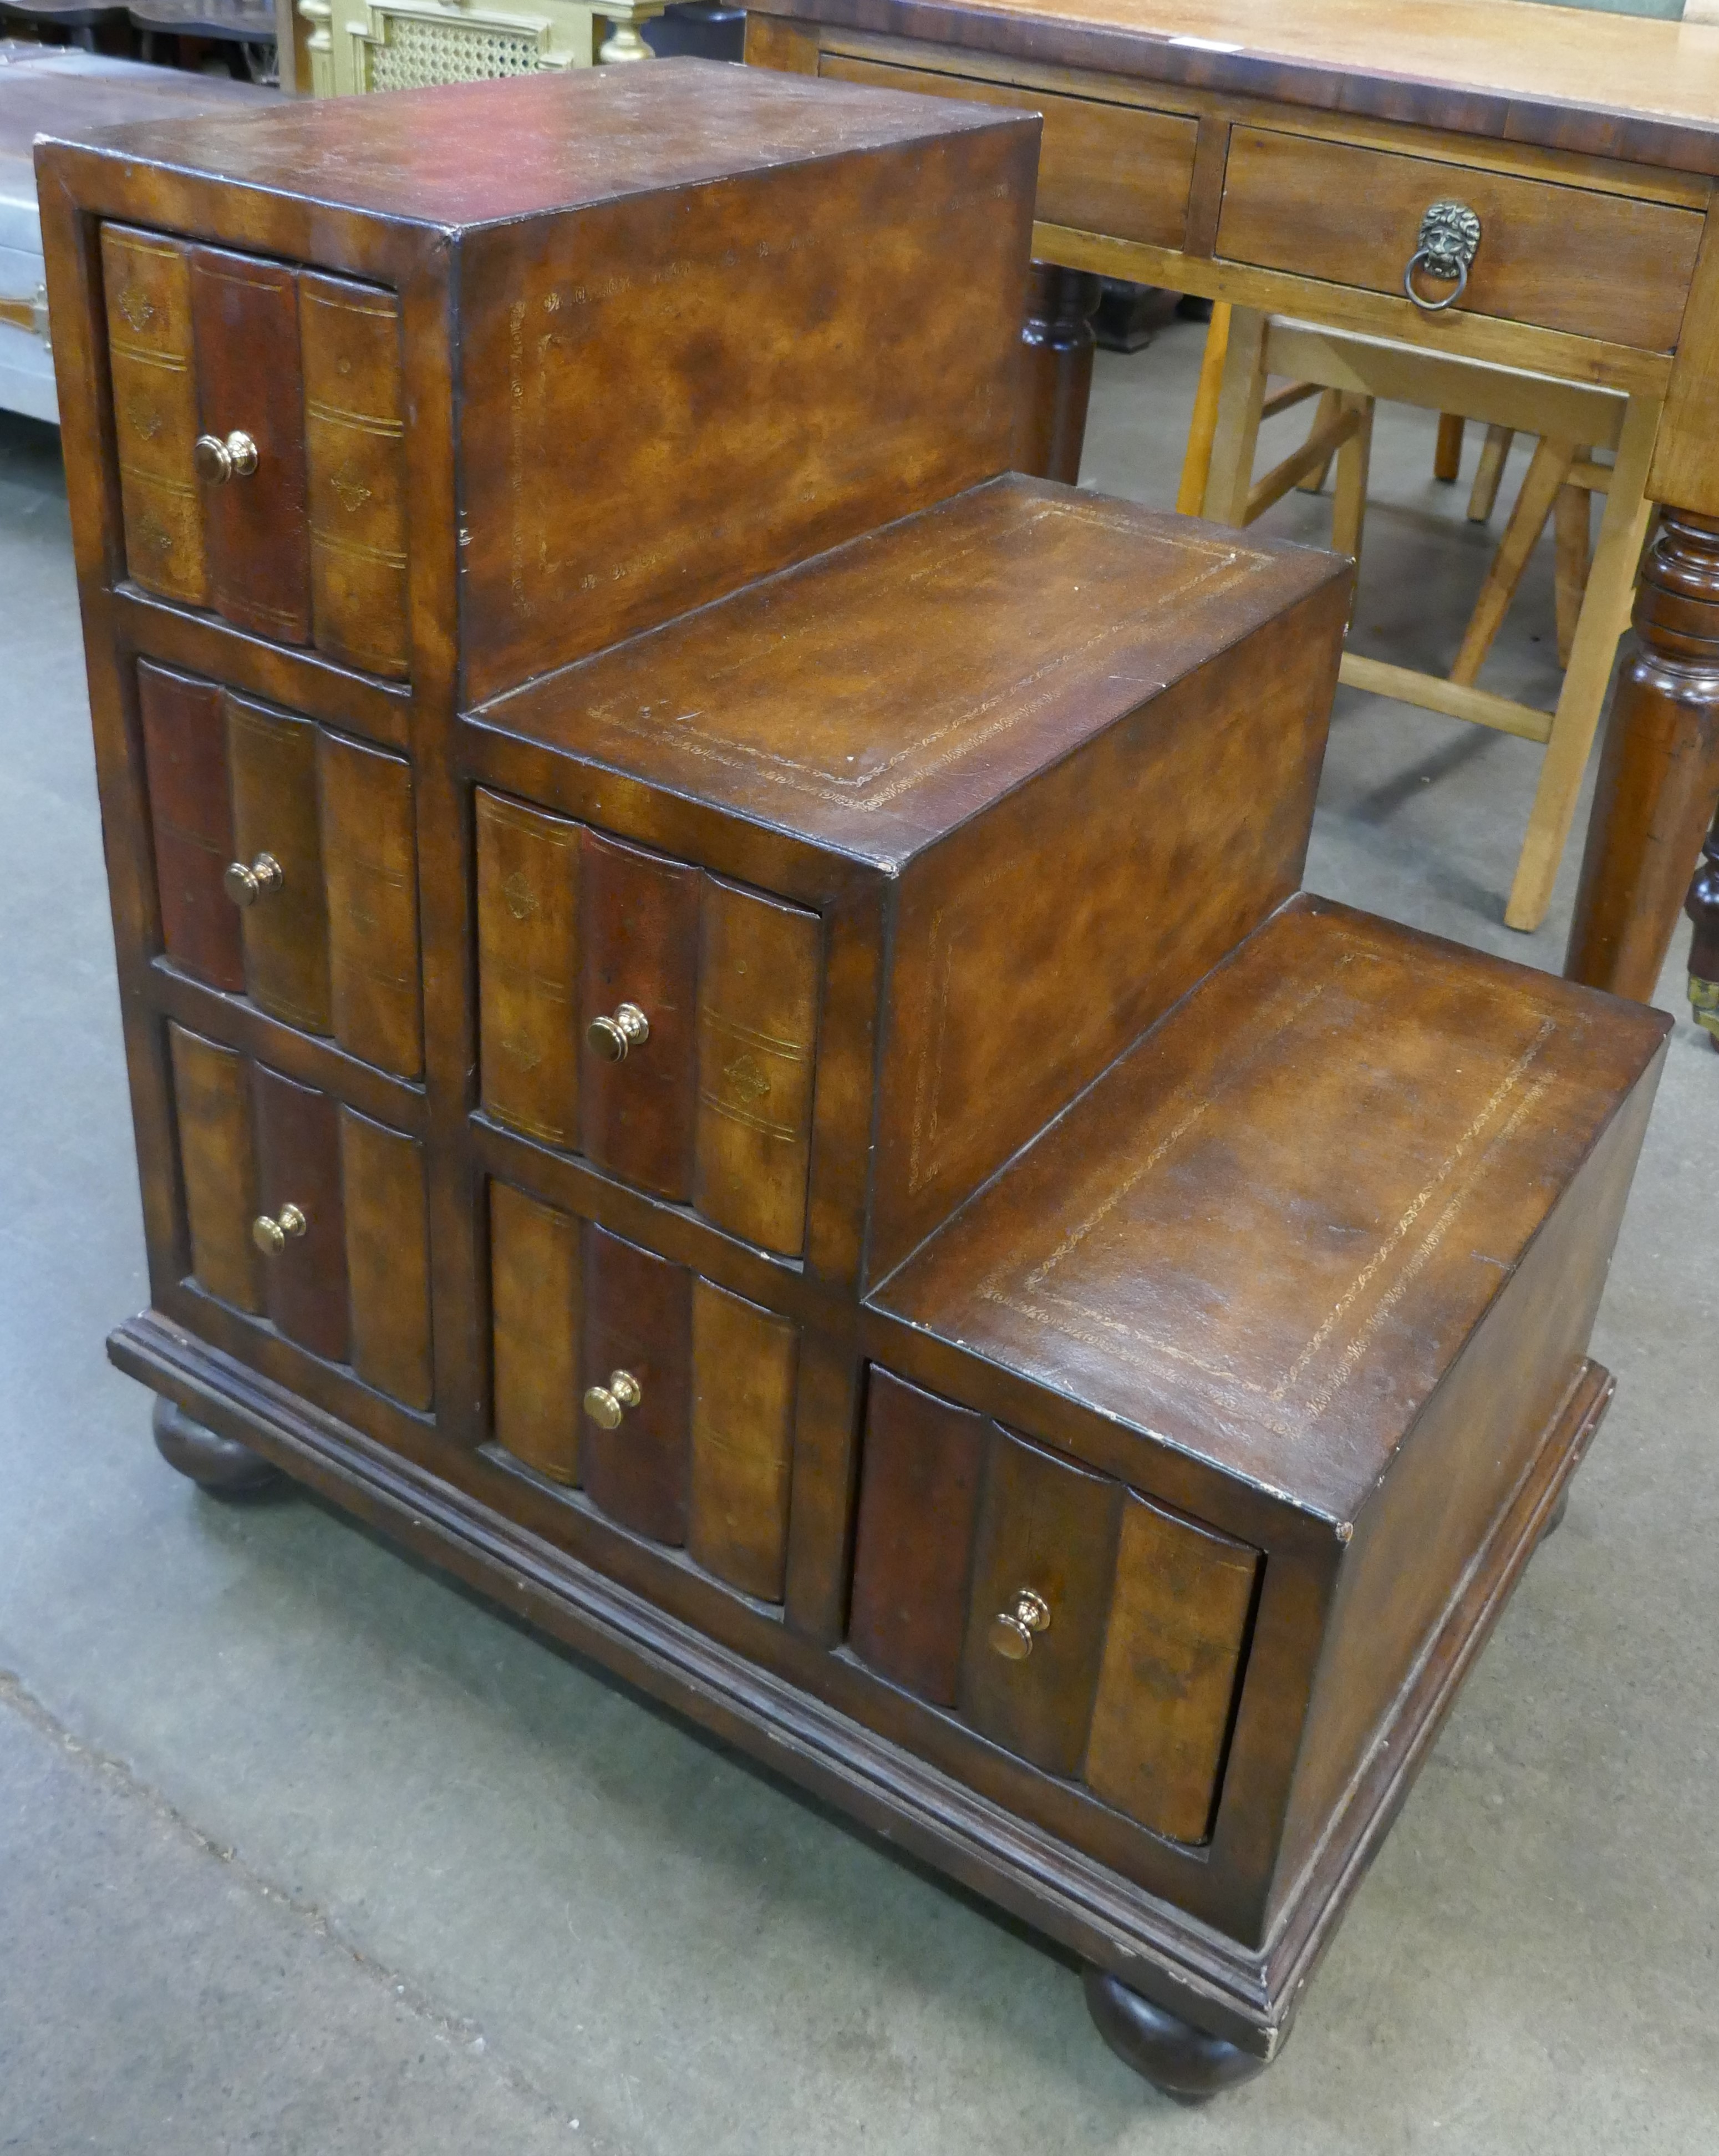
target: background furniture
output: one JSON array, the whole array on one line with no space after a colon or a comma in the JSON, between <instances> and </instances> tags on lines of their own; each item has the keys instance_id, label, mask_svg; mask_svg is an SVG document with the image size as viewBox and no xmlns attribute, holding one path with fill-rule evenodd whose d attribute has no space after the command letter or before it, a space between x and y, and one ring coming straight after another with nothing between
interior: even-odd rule
<instances>
[{"instance_id":1,"label":"background furniture","mask_svg":"<svg viewBox=\"0 0 1719 2156\"><path fill-rule=\"evenodd\" d=\"M1425 9L1391 0L1358 16L1343 0L1311 0L1291 10L1264 0L1092 0L992 11L947 0L898 0L881 19L869 0L771 0L748 17L747 59L763 66L911 86L1043 110L1045 121L1034 255L1069 274L1110 273L1450 353L1664 400L1646 491L1669 509L1645 570L1634 619L1642 648L1622 680L1599 774L1567 965L1573 977L1642 998L1652 994L1719 781L1719 243L1708 244L1708 206L1719 160L1719 30L1472 0ZM1467 202L1488 231L1462 299L1430 316L1404 297L1402 281L1429 205L1445 198ZM1544 905L1554 844L1518 896L1524 917ZM1548 813L1566 776L1549 758L1542 782Z\"/></svg>"},{"instance_id":2,"label":"background furniture","mask_svg":"<svg viewBox=\"0 0 1719 2156\"><path fill-rule=\"evenodd\" d=\"M275 1460L1054 1933L1082 1955L1099 2026L1160 2085L1194 2097L1257 2071L1280 2044L1310 1970L1602 1414L1610 1385L1584 1351L1669 1029L1661 1019L1297 894L1350 587L1347 563L1009 475L1038 126L1013 116L675 61L603 81L569 72L375 100L296 100L223 131L160 125L41 151L67 456L150 1258L151 1308L112 1336L114 1358L159 1392L158 1441L176 1465L230 1490Z\"/></svg>"},{"instance_id":3,"label":"background furniture","mask_svg":"<svg viewBox=\"0 0 1719 2156\"><path fill-rule=\"evenodd\" d=\"M1354 685L1544 744L1547 762L1516 870L1516 891L1537 894L1557 865L1560 834L1568 829L1631 602L1650 511L1643 490L1660 414L1658 401L1523 372L1237 307L1229 324L1223 377L1201 505L1207 516L1244 526L1301 481L1315 484L1334 454L1337 467L1333 545L1358 557L1365 507L1368 447L1374 401L1382 398L1542 437L1448 676L1434 676L1346 651L1340 678ZM1564 681L1555 712L1547 713L1479 688L1475 681L1533 544L1566 488L1578 503L1579 544L1565 511L1558 598ZM1269 400L1278 407L1324 392L1309 439L1264 476L1254 478L1256 443ZM1587 492L1568 485L1579 461L1581 474L1609 491L1596 558L1589 574ZM1182 498L1202 492L1192 441ZM1619 452L1616 468L1603 472L1592 461L1594 449ZM1507 921L1531 930L1539 921L1513 902ZM1270 377L1286 377L1291 387L1267 400Z\"/></svg>"},{"instance_id":4,"label":"background furniture","mask_svg":"<svg viewBox=\"0 0 1719 2156\"><path fill-rule=\"evenodd\" d=\"M526 0L521 6L464 4L464 0L358 0L350 8L336 8L333 0L297 0L296 13L305 33L299 40L299 87L317 95L420 87L464 80L499 79L535 70L652 58L640 29L662 13L666 0L613 0L601 8L569 0Z\"/></svg>"}]
</instances>

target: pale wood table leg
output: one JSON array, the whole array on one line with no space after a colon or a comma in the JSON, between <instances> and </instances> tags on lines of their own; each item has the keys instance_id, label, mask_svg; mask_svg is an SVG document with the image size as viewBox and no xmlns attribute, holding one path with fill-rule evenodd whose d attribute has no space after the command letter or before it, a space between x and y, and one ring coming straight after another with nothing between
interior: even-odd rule
<instances>
[{"instance_id":1,"label":"pale wood table leg","mask_svg":"<svg viewBox=\"0 0 1719 2156\"><path fill-rule=\"evenodd\" d=\"M1503 621L1509 605L1577 453L1573 444L1544 437L1538 442L1502 538L1491 563L1449 678L1456 683L1472 685Z\"/></svg>"},{"instance_id":2,"label":"pale wood table leg","mask_svg":"<svg viewBox=\"0 0 1719 2156\"><path fill-rule=\"evenodd\" d=\"M1025 354L1022 403L1014 459L1016 470L1034 475L1077 485L1088 412L1095 347L1091 319L1102 290L1097 276L1037 260L1033 264L1027 318L1022 332Z\"/></svg>"},{"instance_id":3,"label":"pale wood table leg","mask_svg":"<svg viewBox=\"0 0 1719 2156\"><path fill-rule=\"evenodd\" d=\"M1557 649L1560 666L1568 667L1590 567L1592 495L1585 487L1568 481L1559 490L1554 505L1555 593ZM1591 457L1591 448L1581 445L1577 452L1578 460Z\"/></svg>"},{"instance_id":4,"label":"pale wood table leg","mask_svg":"<svg viewBox=\"0 0 1719 2156\"><path fill-rule=\"evenodd\" d=\"M1514 437L1511 430L1498 425L1488 426L1466 513L1469 521L1485 523L1489 520L1495 505L1506 462Z\"/></svg>"},{"instance_id":5,"label":"pale wood table leg","mask_svg":"<svg viewBox=\"0 0 1719 2156\"><path fill-rule=\"evenodd\" d=\"M1268 318L1262 311L1236 307L1231 311L1226 341L1216 424L1214 431L1202 512L1210 519L1240 528L1248 522L1249 501L1266 382L1265 351Z\"/></svg>"},{"instance_id":6,"label":"pale wood table leg","mask_svg":"<svg viewBox=\"0 0 1719 2156\"><path fill-rule=\"evenodd\" d=\"M1176 506L1180 514L1201 515L1205 500L1231 320L1231 304L1218 300L1214 305L1206 340Z\"/></svg>"},{"instance_id":7,"label":"pale wood table leg","mask_svg":"<svg viewBox=\"0 0 1719 2156\"><path fill-rule=\"evenodd\" d=\"M1507 925L1528 933L1538 928L1545 916L1602 710L1619 638L1627 624L1645 531L1651 511L1645 490L1660 418L1660 400L1632 395L1624 420L1586 594L1547 741L1528 824L1506 913ZM1695 850L1692 844L1681 869L1686 880Z\"/></svg>"},{"instance_id":8,"label":"pale wood table leg","mask_svg":"<svg viewBox=\"0 0 1719 2156\"><path fill-rule=\"evenodd\" d=\"M1719 519L1668 508L1642 572L1634 617L1640 646L1619 680L1598 778L1565 968L1568 977L1643 1002L1650 1000L1677 921L1689 877L1719 803Z\"/></svg>"}]
</instances>

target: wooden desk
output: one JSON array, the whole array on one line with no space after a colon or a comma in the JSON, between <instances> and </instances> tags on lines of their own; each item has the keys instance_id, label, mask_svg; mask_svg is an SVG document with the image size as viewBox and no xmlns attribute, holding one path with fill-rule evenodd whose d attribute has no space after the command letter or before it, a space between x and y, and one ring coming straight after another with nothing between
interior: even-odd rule
<instances>
[{"instance_id":1,"label":"wooden desk","mask_svg":"<svg viewBox=\"0 0 1719 2156\"><path fill-rule=\"evenodd\" d=\"M1663 399L1649 490L1667 511L1644 572L1634 616L1639 644L1614 700L1566 967L1573 978L1645 1001L1651 994L1719 789L1719 223L1707 216L1719 170L1719 28L1475 0L769 0L749 18L747 59L755 64L1036 107L1045 117L1034 252L1044 262L1199 294ZM1402 277L1427 205L1449 195L1479 208L1486 238L1460 302L1430 316L1403 296Z\"/></svg>"}]
</instances>

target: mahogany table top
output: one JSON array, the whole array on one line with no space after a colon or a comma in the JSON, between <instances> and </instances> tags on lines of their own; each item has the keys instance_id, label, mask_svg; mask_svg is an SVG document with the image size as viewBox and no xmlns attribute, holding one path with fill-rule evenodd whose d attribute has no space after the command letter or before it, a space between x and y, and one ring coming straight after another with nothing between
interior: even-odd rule
<instances>
[{"instance_id":1,"label":"mahogany table top","mask_svg":"<svg viewBox=\"0 0 1719 2156\"><path fill-rule=\"evenodd\" d=\"M768 0L763 12L884 34L896 34L1051 64L1067 65L1705 172L1719 171L1719 27L1487 0Z\"/></svg>"}]
</instances>

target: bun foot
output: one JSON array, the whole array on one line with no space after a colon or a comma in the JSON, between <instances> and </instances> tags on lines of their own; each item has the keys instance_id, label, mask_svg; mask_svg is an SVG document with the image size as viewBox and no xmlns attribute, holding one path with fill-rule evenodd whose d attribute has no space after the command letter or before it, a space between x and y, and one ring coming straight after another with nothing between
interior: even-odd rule
<instances>
[{"instance_id":1,"label":"bun foot","mask_svg":"<svg viewBox=\"0 0 1719 2156\"><path fill-rule=\"evenodd\" d=\"M280 1486L285 1481L280 1471L234 1440L224 1437L192 1419L177 1404L164 1397L157 1397L152 1414L152 1432L157 1450L167 1462L213 1496L228 1499L249 1497Z\"/></svg>"},{"instance_id":2,"label":"bun foot","mask_svg":"<svg viewBox=\"0 0 1719 2156\"><path fill-rule=\"evenodd\" d=\"M1100 2034L1115 2053L1161 2092L1184 2106L1195 2106L1261 2073L1269 2061L1191 2024L1137 1993L1108 1973L1090 1965L1084 1972L1084 1989L1089 2011Z\"/></svg>"}]
</instances>

